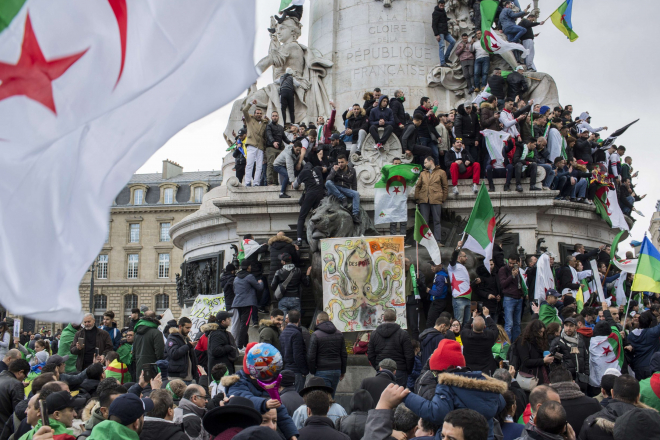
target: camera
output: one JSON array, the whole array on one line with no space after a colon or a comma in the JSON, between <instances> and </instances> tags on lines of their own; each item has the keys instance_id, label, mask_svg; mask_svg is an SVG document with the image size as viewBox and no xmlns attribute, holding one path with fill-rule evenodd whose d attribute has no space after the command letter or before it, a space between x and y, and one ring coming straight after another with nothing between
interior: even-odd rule
<instances>
[{"instance_id":1,"label":"camera","mask_svg":"<svg viewBox=\"0 0 660 440\"><path fill-rule=\"evenodd\" d=\"M552 347L554 348L550 349L550 355L554 356L555 358L555 360L557 360L561 361L563 358L563 354L560 352L559 347Z\"/></svg>"}]
</instances>

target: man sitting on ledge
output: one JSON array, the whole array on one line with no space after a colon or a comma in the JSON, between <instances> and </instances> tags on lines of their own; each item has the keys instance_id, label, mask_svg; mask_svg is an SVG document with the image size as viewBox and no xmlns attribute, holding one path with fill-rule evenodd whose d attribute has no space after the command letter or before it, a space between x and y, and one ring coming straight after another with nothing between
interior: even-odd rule
<instances>
[{"instance_id":1,"label":"man sitting on ledge","mask_svg":"<svg viewBox=\"0 0 660 440\"><path fill-rule=\"evenodd\" d=\"M352 198L352 216L354 223L359 224L360 222L359 214L360 206L360 196L357 190L357 186L356 171L348 163L346 156L342 154L337 156L338 164L333 166L328 176L325 184L329 194L338 198L345 207L347 206L347 197Z\"/></svg>"},{"instance_id":2,"label":"man sitting on ledge","mask_svg":"<svg viewBox=\"0 0 660 440\"><path fill-rule=\"evenodd\" d=\"M471 177L473 181L473 191L476 195L478 191L478 186L480 179L480 164L474 161L468 152L464 148L463 140L457 137L452 148L448 150L445 156L445 162L446 168L449 168L453 187L452 193L457 196L459 192L457 187L458 183L458 179L466 179Z\"/></svg>"}]
</instances>

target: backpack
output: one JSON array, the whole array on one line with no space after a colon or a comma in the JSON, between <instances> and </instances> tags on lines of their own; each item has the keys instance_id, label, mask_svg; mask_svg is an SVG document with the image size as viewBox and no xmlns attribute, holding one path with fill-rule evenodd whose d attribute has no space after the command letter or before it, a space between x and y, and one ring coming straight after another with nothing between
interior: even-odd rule
<instances>
[{"instance_id":1,"label":"backpack","mask_svg":"<svg viewBox=\"0 0 660 440\"><path fill-rule=\"evenodd\" d=\"M364 331L357 334L356 340L353 346L353 354L367 354L368 343L370 339L370 332Z\"/></svg>"}]
</instances>

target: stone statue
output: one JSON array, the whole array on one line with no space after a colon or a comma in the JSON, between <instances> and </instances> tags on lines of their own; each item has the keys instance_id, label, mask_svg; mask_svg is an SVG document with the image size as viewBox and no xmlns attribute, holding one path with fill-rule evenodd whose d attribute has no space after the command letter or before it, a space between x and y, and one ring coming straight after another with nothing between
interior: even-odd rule
<instances>
[{"instance_id":1,"label":"stone statue","mask_svg":"<svg viewBox=\"0 0 660 440\"><path fill-rule=\"evenodd\" d=\"M315 121L318 115L329 116L330 112L329 97L323 79L327 73L327 69L334 65L331 61L323 58L319 52L298 43L302 26L297 18L288 17L279 24L271 17L272 25L275 29L275 33L271 34L271 40L268 55L257 63L256 68L259 73L266 71L269 67L273 67L273 80L278 79L289 67L294 71L293 76L301 86L295 88L295 112L296 122L304 122ZM237 100L233 106L229 124L225 131L225 138L231 139L232 130L238 130L242 125L240 108L246 102L250 102L256 99L258 107L265 108L267 116L274 110L280 111L281 106L279 94L279 86L273 83L257 91L256 85L251 86L245 99Z\"/></svg>"},{"instance_id":2,"label":"stone statue","mask_svg":"<svg viewBox=\"0 0 660 440\"><path fill-rule=\"evenodd\" d=\"M178 272L175 276L176 281L177 301L181 306L183 303L183 292L184 294L183 285L183 279L180 275Z\"/></svg>"},{"instance_id":3,"label":"stone statue","mask_svg":"<svg viewBox=\"0 0 660 440\"><path fill-rule=\"evenodd\" d=\"M213 294L216 293L216 289L217 267L217 260L218 259L214 258L211 260L210 267L210 276L209 289L209 293Z\"/></svg>"},{"instance_id":4,"label":"stone statue","mask_svg":"<svg viewBox=\"0 0 660 440\"><path fill-rule=\"evenodd\" d=\"M202 287L201 294L208 294L209 292L210 280L210 265L207 261L207 263L202 271L201 276L201 281Z\"/></svg>"}]
</instances>

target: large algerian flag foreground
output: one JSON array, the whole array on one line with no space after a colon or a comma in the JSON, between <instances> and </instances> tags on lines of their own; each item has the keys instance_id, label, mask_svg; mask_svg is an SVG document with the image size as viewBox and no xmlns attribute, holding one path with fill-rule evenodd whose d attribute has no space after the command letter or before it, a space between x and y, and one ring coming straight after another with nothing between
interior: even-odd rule
<instances>
[{"instance_id":1,"label":"large algerian flag foreground","mask_svg":"<svg viewBox=\"0 0 660 440\"><path fill-rule=\"evenodd\" d=\"M1 0L0 11L0 176L0 302L12 313L52 322L78 322L82 316L78 284L105 241L109 227L108 212L114 198L134 173L169 138L190 123L214 111L233 100L256 79L253 58L255 27L255 1L199 0L188 2L105 0L60 3L50 0Z\"/></svg>"},{"instance_id":2,"label":"large algerian flag foreground","mask_svg":"<svg viewBox=\"0 0 660 440\"><path fill-rule=\"evenodd\" d=\"M496 218L489 195L484 184L482 183L464 232L468 236L462 247L484 256L484 265L490 272L490 261L492 258L493 246L496 230Z\"/></svg>"},{"instance_id":3,"label":"large algerian flag foreground","mask_svg":"<svg viewBox=\"0 0 660 440\"><path fill-rule=\"evenodd\" d=\"M421 171L420 166L415 164L403 164L395 165L389 164L383 166L381 170L381 179L375 184L374 199L374 223L378 224L394 222L407 222L407 206L408 196L414 188Z\"/></svg>"},{"instance_id":4,"label":"large algerian flag foreground","mask_svg":"<svg viewBox=\"0 0 660 440\"><path fill-rule=\"evenodd\" d=\"M599 182L594 181L591 183L598 186L593 201L599 215L613 228L618 228L622 230L629 231L629 227L627 223L624 215L619 205L615 189Z\"/></svg>"},{"instance_id":5,"label":"large algerian flag foreground","mask_svg":"<svg viewBox=\"0 0 660 440\"><path fill-rule=\"evenodd\" d=\"M503 36L494 31L492 27L499 3L495 0L482 0L480 5L481 17L481 25L482 35L481 44L483 49L490 53L501 54L513 50L519 50L523 52L523 57L527 56L528 50L520 44L508 42Z\"/></svg>"},{"instance_id":6,"label":"large algerian flag foreground","mask_svg":"<svg viewBox=\"0 0 660 440\"><path fill-rule=\"evenodd\" d=\"M431 258L435 265L439 265L441 262L441 256L438 244L426 221L416 207L414 234L414 238L418 243L423 245L427 250Z\"/></svg>"},{"instance_id":7,"label":"large algerian flag foreground","mask_svg":"<svg viewBox=\"0 0 660 440\"><path fill-rule=\"evenodd\" d=\"M612 333L608 336L595 336L591 338L589 350L590 356L590 360L589 364L590 368L590 385L599 387L603 375L606 370L610 368L614 368L620 371L624 361L623 348L623 340L617 328L612 325L611 330Z\"/></svg>"},{"instance_id":8,"label":"large algerian flag foreground","mask_svg":"<svg viewBox=\"0 0 660 440\"><path fill-rule=\"evenodd\" d=\"M660 253L653 245L646 235L642 243L631 291L660 293Z\"/></svg>"}]
</instances>

